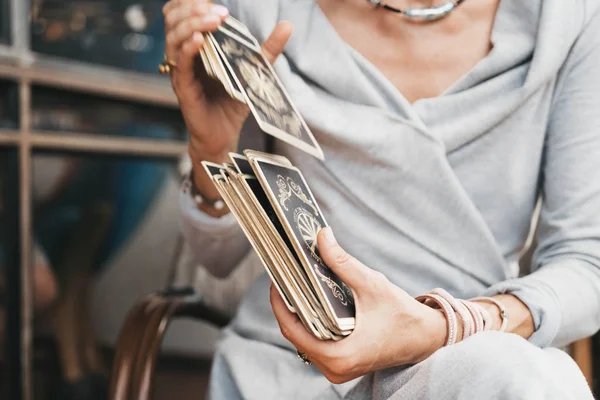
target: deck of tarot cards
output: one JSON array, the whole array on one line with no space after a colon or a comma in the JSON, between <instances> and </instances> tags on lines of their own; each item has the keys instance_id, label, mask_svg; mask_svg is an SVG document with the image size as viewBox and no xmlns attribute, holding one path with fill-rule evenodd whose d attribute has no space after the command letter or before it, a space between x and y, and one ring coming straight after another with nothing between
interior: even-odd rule
<instances>
[{"instance_id":1,"label":"deck of tarot cards","mask_svg":"<svg viewBox=\"0 0 600 400\"><path fill-rule=\"evenodd\" d=\"M273 283L290 311L296 313L308 331L318 338L338 340L351 333L355 323L354 300L350 288L326 266L319 254L316 238L319 230L328 225L300 170L294 167L286 157L245 149L244 155L231 153L229 162L221 165L208 162L202 163L226 204L239 223L265 267ZM258 42L243 24L230 16L218 30L205 35L206 44L201 51L201 57L208 76L219 81L230 96L246 104L262 130L322 160L323 154L306 123L293 104L278 77L262 53Z\"/></svg>"}]
</instances>

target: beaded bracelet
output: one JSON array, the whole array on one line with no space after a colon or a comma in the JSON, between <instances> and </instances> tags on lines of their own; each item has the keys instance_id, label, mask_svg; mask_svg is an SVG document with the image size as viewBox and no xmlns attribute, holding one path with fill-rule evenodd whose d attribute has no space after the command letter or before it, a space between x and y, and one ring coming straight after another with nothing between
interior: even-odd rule
<instances>
[{"instance_id":1,"label":"beaded bracelet","mask_svg":"<svg viewBox=\"0 0 600 400\"><path fill-rule=\"evenodd\" d=\"M184 193L188 194L189 193L196 206L200 206L201 204L205 204L213 208L218 211L223 210L225 204L223 200L219 199L212 200L205 197L200 191L197 187L194 182L194 172L193 167L185 177L182 186Z\"/></svg>"}]
</instances>

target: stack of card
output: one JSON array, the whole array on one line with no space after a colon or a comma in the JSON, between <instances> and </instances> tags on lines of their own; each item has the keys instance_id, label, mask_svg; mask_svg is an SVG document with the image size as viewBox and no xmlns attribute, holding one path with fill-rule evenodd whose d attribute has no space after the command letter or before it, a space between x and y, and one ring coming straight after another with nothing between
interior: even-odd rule
<instances>
[{"instance_id":1,"label":"stack of card","mask_svg":"<svg viewBox=\"0 0 600 400\"><path fill-rule=\"evenodd\" d=\"M317 244L317 233L327 224L301 172L284 157L249 150L242 155L230 153L231 162L221 165L208 162L202 163L231 212L235 216L266 269L273 283L290 311L296 313L308 331L320 339L340 340L354 329L355 306L351 290L325 264L320 256Z\"/></svg>"},{"instance_id":2,"label":"stack of card","mask_svg":"<svg viewBox=\"0 0 600 400\"><path fill-rule=\"evenodd\" d=\"M351 290L328 268L320 257L317 245L317 234L321 228L328 225L300 171L284 157L245 149L244 155L230 153L231 162L222 165L206 162L202 163L226 204L239 223L265 267L273 283L290 311L296 313L308 331L318 338L338 340L349 334L354 328L355 308ZM201 58L208 76L221 82L229 96L246 104L262 130L322 160L323 154L306 123L292 102L276 73L262 53L258 42L241 22L230 17L214 32L205 34L206 43L201 52Z\"/></svg>"},{"instance_id":3,"label":"stack of card","mask_svg":"<svg viewBox=\"0 0 600 400\"><path fill-rule=\"evenodd\" d=\"M323 153L304 120L294 105L279 78L268 61L264 56L258 42L243 24L229 16L215 32L205 34L205 44L200 51L201 59L208 76L219 81L230 96L246 104L262 130L318 158L323 159Z\"/></svg>"}]
</instances>

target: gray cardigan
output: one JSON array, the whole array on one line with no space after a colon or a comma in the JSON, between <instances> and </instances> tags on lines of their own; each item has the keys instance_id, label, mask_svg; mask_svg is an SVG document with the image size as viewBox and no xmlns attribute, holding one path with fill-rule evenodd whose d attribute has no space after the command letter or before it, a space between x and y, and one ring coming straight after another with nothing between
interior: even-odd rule
<instances>
[{"instance_id":1,"label":"gray cardigan","mask_svg":"<svg viewBox=\"0 0 600 400\"><path fill-rule=\"evenodd\" d=\"M493 48L490 54L438 98L422 99L411 105L377 69L341 40L313 0L262 0L260 8L251 0L229 0L230 12L242 20L261 41L265 39L279 19L292 21L296 31L275 67L325 152L324 163L277 141L276 151L290 158L304 173L340 243L366 265L381 272L413 296L439 286L462 298L484 294L513 293L533 311L536 331L530 340L538 346L562 345L594 333L600 328L600 17L598 0L502 0L492 34ZM198 258L214 275L226 276L251 249L232 216L214 220L196 210L188 196L181 195L183 229ZM230 330L243 337L289 347L280 335L268 305L268 277L262 276L251 288ZM518 261L529 234L536 202L542 198L537 252L534 256L534 273L519 278ZM261 148L264 138L250 121L243 132L243 148Z\"/></svg>"}]
</instances>

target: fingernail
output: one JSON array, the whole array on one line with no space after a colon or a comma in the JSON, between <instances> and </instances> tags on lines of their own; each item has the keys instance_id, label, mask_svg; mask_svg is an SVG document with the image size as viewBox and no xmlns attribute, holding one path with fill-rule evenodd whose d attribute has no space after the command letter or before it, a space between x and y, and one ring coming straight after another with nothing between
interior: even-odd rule
<instances>
[{"instance_id":1,"label":"fingernail","mask_svg":"<svg viewBox=\"0 0 600 400\"><path fill-rule=\"evenodd\" d=\"M217 15L223 17L228 15L229 13L228 9L226 7L219 5L215 5L213 8L213 12Z\"/></svg>"},{"instance_id":2,"label":"fingernail","mask_svg":"<svg viewBox=\"0 0 600 400\"><path fill-rule=\"evenodd\" d=\"M218 15L214 15L210 14L212 15L206 15L203 20L204 24L219 23L220 23L220 17L216 16Z\"/></svg>"},{"instance_id":3,"label":"fingernail","mask_svg":"<svg viewBox=\"0 0 600 400\"><path fill-rule=\"evenodd\" d=\"M329 227L325 227L320 230L323 232L322 234L325 240L326 244L330 246L337 245L337 242L333 233L332 229Z\"/></svg>"},{"instance_id":4,"label":"fingernail","mask_svg":"<svg viewBox=\"0 0 600 400\"><path fill-rule=\"evenodd\" d=\"M201 40L203 36L202 35L200 32L194 32L192 36L192 40L196 42Z\"/></svg>"}]
</instances>

